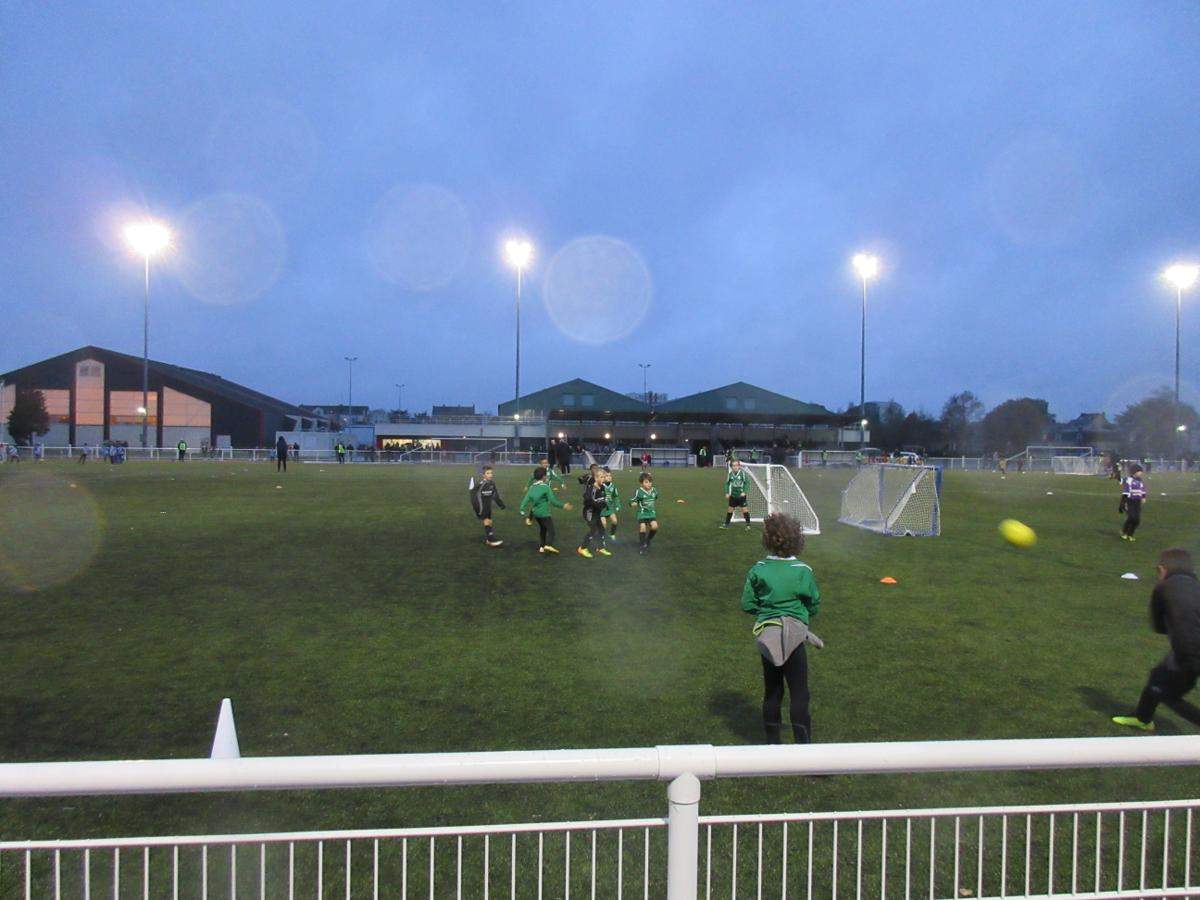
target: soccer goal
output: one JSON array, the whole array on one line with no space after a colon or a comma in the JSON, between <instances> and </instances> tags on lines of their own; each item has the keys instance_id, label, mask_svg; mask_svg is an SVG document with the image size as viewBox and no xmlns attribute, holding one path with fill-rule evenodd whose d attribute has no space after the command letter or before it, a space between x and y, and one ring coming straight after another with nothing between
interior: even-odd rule
<instances>
[{"instance_id":1,"label":"soccer goal","mask_svg":"<svg viewBox=\"0 0 1200 900\"><path fill-rule=\"evenodd\" d=\"M934 467L885 464L873 464L860 468L843 491L839 522L887 535L936 536L941 532L940 509L937 487L937 474Z\"/></svg>"},{"instance_id":2,"label":"soccer goal","mask_svg":"<svg viewBox=\"0 0 1200 900\"><path fill-rule=\"evenodd\" d=\"M741 467L749 476L751 482L747 494L748 506L752 521L761 521L770 513L784 513L798 519L805 534L820 534L819 520L812 506L788 469L784 465L759 463L742 463Z\"/></svg>"},{"instance_id":3,"label":"soccer goal","mask_svg":"<svg viewBox=\"0 0 1200 900\"><path fill-rule=\"evenodd\" d=\"M624 451L617 450L612 453L605 464L612 471L622 470L626 468L626 455Z\"/></svg>"},{"instance_id":4,"label":"soccer goal","mask_svg":"<svg viewBox=\"0 0 1200 900\"><path fill-rule=\"evenodd\" d=\"M1103 473L1102 466L1103 458L1096 456L1056 456L1052 458L1052 470L1054 474L1073 475L1099 475Z\"/></svg>"}]
</instances>

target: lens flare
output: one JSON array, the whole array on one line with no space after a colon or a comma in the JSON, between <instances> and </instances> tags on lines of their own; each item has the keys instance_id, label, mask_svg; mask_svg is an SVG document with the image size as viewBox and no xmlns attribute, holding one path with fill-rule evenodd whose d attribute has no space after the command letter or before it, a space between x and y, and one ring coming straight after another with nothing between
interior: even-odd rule
<instances>
[{"instance_id":1,"label":"lens flare","mask_svg":"<svg viewBox=\"0 0 1200 900\"><path fill-rule=\"evenodd\" d=\"M626 242L607 236L587 236L574 239L555 254L547 267L543 283L543 302L554 323L563 333L577 341L590 344L604 344L620 339L630 334L644 318L650 307L653 289L650 273L640 255Z\"/></svg>"},{"instance_id":2,"label":"lens flare","mask_svg":"<svg viewBox=\"0 0 1200 900\"><path fill-rule=\"evenodd\" d=\"M282 225L270 207L259 198L246 194L222 193L201 199L186 211L180 229L179 276L186 289L194 296L206 302L219 305L234 305L251 301L272 288L282 271L286 257L286 240Z\"/></svg>"},{"instance_id":3,"label":"lens flare","mask_svg":"<svg viewBox=\"0 0 1200 900\"><path fill-rule=\"evenodd\" d=\"M376 206L366 232L367 250L376 269L383 278L404 288L417 291L432 291L448 285L463 270L471 244L472 228L468 210L455 194L437 185L402 185L392 189Z\"/></svg>"},{"instance_id":4,"label":"lens flare","mask_svg":"<svg viewBox=\"0 0 1200 900\"><path fill-rule=\"evenodd\" d=\"M0 505L0 588L21 593L32 593L68 582L85 571L100 548L103 536L103 519L97 504L87 490L38 466L21 465L4 479L5 502Z\"/></svg>"}]
</instances>

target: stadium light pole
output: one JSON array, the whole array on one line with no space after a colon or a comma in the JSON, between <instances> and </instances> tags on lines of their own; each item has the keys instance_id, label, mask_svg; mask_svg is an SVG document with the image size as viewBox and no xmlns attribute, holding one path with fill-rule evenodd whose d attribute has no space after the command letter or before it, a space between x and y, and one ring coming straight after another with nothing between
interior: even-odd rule
<instances>
[{"instance_id":1,"label":"stadium light pole","mask_svg":"<svg viewBox=\"0 0 1200 900\"><path fill-rule=\"evenodd\" d=\"M144 264L143 366L142 379L142 405L140 410L142 422L141 435L142 448L148 447L148 323L150 292L150 259L169 247L172 237L170 229L164 223L151 219L128 223L123 230L124 238L128 246L136 253L142 256Z\"/></svg>"},{"instance_id":2,"label":"stadium light pole","mask_svg":"<svg viewBox=\"0 0 1200 900\"><path fill-rule=\"evenodd\" d=\"M402 392L405 385L400 383L394 384L398 391L398 401L397 412L399 413L402 409Z\"/></svg>"},{"instance_id":3,"label":"stadium light pole","mask_svg":"<svg viewBox=\"0 0 1200 900\"><path fill-rule=\"evenodd\" d=\"M514 403L517 408L515 415L519 415L520 391L520 315L523 274L531 259L533 251L533 246L529 241L520 239L511 239L505 242L504 251L507 262L516 270L516 290L515 301L516 323L515 387L514 392Z\"/></svg>"},{"instance_id":4,"label":"stadium light pole","mask_svg":"<svg viewBox=\"0 0 1200 900\"><path fill-rule=\"evenodd\" d=\"M865 405L865 353L868 282L877 276L879 268L879 262L878 257L865 253L857 253L851 261L862 283L862 308L861 331L860 366L860 449L865 443L865 424L866 420Z\"/></svg>"},{"instance_id":5,"label":"stadium light pole","mask_svg":"<svg viewBox=\"0 0 1200 900\"><path fill-rule=\"evenodd\" d=\"M1182 295L1183 291L1193 286L1200 275L1200 266L1192 264L1174 264L1166 269L1162 276L1176 288L1175 347L1175 367L1174 398L1177 409L1179 404L1180 396L1180 340Z\"/></svg>"},{"instance_id":6,"label":"stadium light pole","mask_svg":"<svg viewBox=\"0 0 1200 900\"><path fill-rule=\"evenodd\" d=\"M348 362L348 405L347 416L350 424L353 424L352 382L353 363L359 358L347 356L343 358Z\"/></svg>"}]
</instances>

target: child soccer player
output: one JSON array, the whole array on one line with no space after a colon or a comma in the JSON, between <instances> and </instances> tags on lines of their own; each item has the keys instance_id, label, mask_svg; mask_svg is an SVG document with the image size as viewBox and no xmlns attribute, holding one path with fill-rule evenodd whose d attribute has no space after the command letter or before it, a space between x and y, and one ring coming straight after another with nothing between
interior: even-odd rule
<instances>
[{"instance_id":1,"label":"child soccer player","mask_svg":"<svg viewBox=\"0 0 1200 900\"><path fill-rule=\"evenodd\" d=\"M620 498L618 489L613 480L613 476L610 467L604 466L601 473L603 480L605 495L604 506L602 510L601 524L609 529L609 536L615 543L618 526L618 512L620 508Z\"/></svg>"},{"instance_id":2,"label":"child soccer player","mask_svg":"<svg viewBox=\"0 0 1200 900\"><path fill-rule=\"evenodd\" d=\"M552 489L556 489L564 485L565 481L550 465L547 457L544 457L539 460L538 467L545 470L547 482L551 485ZM526 492L538 480L537 475L537 468L528 480L525 487Z\"/></svg>"},{"instance_id":3,"label":"child soccer player","mask_svg":"<svg viewBox=\"0 0 1200 900\"><path fill-rule=\"evenodd\" d=\"M1135 464L1130 471L1130 475L1122 481L1122 492L1118 511L1127 515L1122 528L1121 535L1122 540L1135 541L1134 533L1140 523L1142 505L1147 500L1147 490L1142 479L1142 467Z\"/></svg>"},{"instance_id":4,"label":"child soccer player","mask_svg":"<svg viewBox=\"0 0 1200 900\"><path fill-rule=\"evenodd\" d=\"M1111 718L1115 724L1147 731L1154 731L1154 715L1159 703L1179 700L1195 686L1200 675L1200 587L1191 555L1186 549L1172 548L1162 552L1156 565L1158 580L1152 594L1150 609L1152 627L1157 632L1168 636L1171 650L1151 672L1133 716L1118 716Z\"/></svg>"},{"instance_id":5,"label":"child soccer player","mask_svg":"<svg viewBox=\"0 0 1200 900\"><path fill-rule=\"evenodd\" d=\"M599 465L594 463L589 466L589 473L579 477L580 483L584 485L582 515L588 529L577 550L578 554L586 558L593 558L592 547L596 545L598 554L605 556L612 555L605 545L604 527L601 521L602 512L605 504L605 489Z\"/></svg>"},{"instance_id":6,"label":"child soccer player","mask_svg":"<svg viewBox=\"0 0 1200 900\"><path fill-rule=\"evenodd\" d=\"M659 526L656 515L656 502L659 495L657 490L653 485L653 479L649 472L643 472L639 477L639 485L631 502L631 506L636 507L638 511L637 516L639 540L639 555L644 555L648 552L650 543L656 534Z\"/></svg>"},{"instance_id":7,"label":"child soccer player","mask_svg":"<svg viewBox=\"0 0 1200 900\"><path fill-rule=\"evenodd\" d=\"M520 512L526 519L526 524L532 524L532 519L537 521L540 533L539 553L560 553L553 545L555 538L555 528L551 513L552 507L571 509L571 504L559 500L554 494L547 481L548 469L540 466L534 472L534 482L528 488L519 507Z\"/></svg>"},{"instance_id":8,"label":"child soccer player","mask_svg":"<svg viewBox=\"0 0 1200 900\"><path fill-rule=\"evenodd\" d=\"M491 547L498 547L502 545L503 541L496 539L493 526L492 513L492 506L494 502L501 510L506 508L500 496L497 486L493 480L493 469L489 466L485 466L482 471L482 479L471 488L471 504L477 516L483 523L486 544Z\"/></svg>"},{"instance_id":9,"label":"child soccer player","mask_svg":"<svg viewBox=\"0 0 1200 900\"><path fill-rule=\"evenodd\" d=\"M747 503L747 490L749 482L748 473L742 470L740 461L735 459L731 462L725 485L725 492L727 499L727 510L725 520L721 528L728 528L735 510L740 507L747 531L751 528L750 522L751 518Z\"/></svg>"},{"instance_id":10,"label":"child soccer player","mask_svg":"<svg viewBox=\"0 0 1200 900\"><path fill-rule=\"evenodd\" d=\"M820 648L824 644L808 630L809 620L818 613L820 594L810 567L796 558L804 549L804 536L800 523L794 518L778 512L767 516L764 522L762 543L769 556L752 566L745 579L741 603L742 610L756 617L753 631L762 662L764 689L762 716L768 743L781 743L781 707L785 684L790 695L790 715L795 743L811 742L811 723L805 642Z\"/></svg>"}]
</instances>

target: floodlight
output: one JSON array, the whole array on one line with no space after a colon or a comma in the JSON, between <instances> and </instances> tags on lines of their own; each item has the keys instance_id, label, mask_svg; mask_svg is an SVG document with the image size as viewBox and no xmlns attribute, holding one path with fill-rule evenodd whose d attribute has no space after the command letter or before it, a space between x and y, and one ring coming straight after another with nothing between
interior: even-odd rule
<instances>
[{"instance_id":1,"label":"floodlight","mask_svg":"<svg viewBox=\"0 0 1200 900\"><path fill-rule=\"evenodd\" d=\"M136 410L137 414L142 416L147 415L148 411L145 406L139 406Z\"/></svg>"},{"instance_id":2,"label":"floodlight","mask_svg":"<svg viewBox=\"0 0 1200 900\"><path fill-rule=\"evenodd\" d=\"M1178 290L1185 290L1193 286L1200 275L1200 266L1189 264L1174 264L1166 269L1163 273L1163 277L1174 285Z\"/></svg>"},{"instance_id":3,"label":"floodlight","mask_svg":"<svg viewBox=\"0 0 1200 900\"><path fill-rule=\"evenodd\" d=\"M533 247L530 242L523 240L507 240L504 247L506 259L511 266L518 269L526 268L532 256Z\"/></svg>"},{"instance_id":4,"label":"floodlight","mask_svg":"<svg viewBox=\"0 0 1200 900\"><path fill-rule=\"evenodd\" d=\"M860 426L865 429L869 423L867 419L863 418L860 422Z\"/></svg>"},{"instance_id":5,"label":"floodlight","mask_svg":"<svg viewBox=\"0 0 1200 900\"><path fill-rule=\"evenodd\" d=\"M1177 432L1185 432L1188 430L1188 426L1185 424L1180 424L1176 429Z\"/></svg>"},{"instance_id":6,"label":"floodlight","mask_svg":"<svg viewBox=\"0 0 1200 900\"><path fill-rule=\"evenodd\" d=\"M876 256L865 253L858 253L852 258L852 263L857 273L864 281L872 279L877 276L879 269L879 260Z\"/></svg>"},{"instance_id":7,"label":"floodlight","mask_svg":"<svg viewBox=\"0 0 1200 900\"><path fill-rule=\"evenodd\" d=\"M650 436L650 440L655 440L657 436L655 435L657 434L652 433Z\"/></svg>"},{"instance_id":8,"label":"floodlight","mask_svg":"<svg viewBox=\"0 0 1200 900\"><path fill-rule=\"evenodd\" d=\"M557 435L558 439L561 440L565 438L565 434L563 432L559 432Z\"/></svg>"},{"instance_id":9,"label":"floodlight","mask_svg":"<svg viewBox=\"0 0 1200 900\"><path fill-rule=\"evenodd\" d=\"M170 245L172 235L167 226L160 222L148 219L142 221L130 223L124 227L123 232L126 243L138 254L148 258L157 254Z\"/></svg>"},{"instance_id":10,"label":"floodlight","mask_svg":"<svg viewBox=\"0 0 1200 900\"><path fill-rule=\"evenodd\" d=\"M604 435L605 440L610 440L611 438L611 434L607 432Z\"/></svg>"},{"instance_id":11,"label":"floodlight","mask_svg":"<svg viewBox=\"0 0 1200 900\"><path fill-rule=\"evenodd\" d=\"M519 414L514 414L513 418L515 421L519 421L520 417Z\"/></svg>"}]
</instances>

